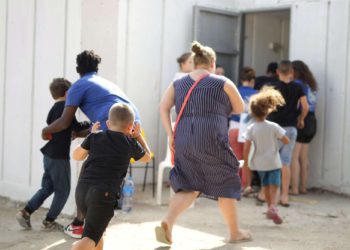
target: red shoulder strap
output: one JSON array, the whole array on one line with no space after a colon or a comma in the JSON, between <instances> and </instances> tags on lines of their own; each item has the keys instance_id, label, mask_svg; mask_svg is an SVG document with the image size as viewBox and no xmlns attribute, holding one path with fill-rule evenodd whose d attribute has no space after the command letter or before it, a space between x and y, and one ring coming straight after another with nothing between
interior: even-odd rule
<instances>
[{"instance_id":1,"label":"red shoulder strap","mask_svg":"<svg viewBox=\"0 0 350 250\"><path fill-rule=\"evenodd\" d=\"M191 87L188 92L183 102L180 110L175 123L174 128L173 134L173 138L175 138L176 129L179 122L182 116L182 114L185 108L190 97L192 92L194 89L199 83L202 80L210 74L206 74L202 76L201 76Z\"/></svg>"}]
</instances>

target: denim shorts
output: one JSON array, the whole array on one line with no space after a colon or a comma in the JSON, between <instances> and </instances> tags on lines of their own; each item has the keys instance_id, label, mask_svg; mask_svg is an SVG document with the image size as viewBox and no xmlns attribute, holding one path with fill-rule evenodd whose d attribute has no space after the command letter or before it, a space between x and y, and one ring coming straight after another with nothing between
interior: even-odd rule
<instances>
[{"instance_id":1,"label":"denim shorts","mask_svg":"<svg viewBox=\"0 0 350 250\"><path fill-rule=\"evenodd\" d=\"M282 144L282 141L280 144L280 148L279 152L281 160L283 166L290 166L293 152L296 141L297 135L297 131L296 127L283 127L283 128L286 132L286 134L285 134L289 139L290 140L289 144Z\"/></svg>"},{"instance_id":2,"label":"denim shorts","mask_svg":"<svg viewBox=\"0 0 350 250\"><path fill-rule=\"evenodd\" d=\"M279 169L275 169L277 170L263 171L257 171L261 181L261 186L263 187L271 185L278 186L278 188L281 184L281 170Z\"/></svg>"}]
</instances>

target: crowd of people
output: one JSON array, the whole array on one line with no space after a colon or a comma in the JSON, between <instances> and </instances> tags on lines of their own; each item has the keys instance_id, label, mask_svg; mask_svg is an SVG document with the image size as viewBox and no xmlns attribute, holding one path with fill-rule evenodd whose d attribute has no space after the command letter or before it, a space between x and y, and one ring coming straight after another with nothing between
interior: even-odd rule
<instances>
[{"instance_id":1,"label":"crowd of people","mask_svg":"<svg viewBox=\"0 0 350 250\"><path fill-rule=\"evenodd\" d=\"M254 68L244 67L241 71L238 87L226 76L223 66L216 67L216 54L211 48L194 41L190 52L184 54L177 59L179 71L163 95L160 105L160 116L169 140L169 146L174 157L174 166L170 173L170 185L176 193L171 199L167 213L155 231L157 241L172 245L172 229L178 217L200 196L216 200L229 230L229 242L235 243L253 240L251 232L240 228L238 223L237 202L242 196L248 197L257 191L256 198L260 203L267 203L266 217L278 225L284 222L277 209L278 204L289 207L289 193L296 195L307 192L308 146L316 132L316 120L315 115L317 83L305 62L284 60L279 63L270 63L265 76L256 77ZM50 195L55 194L50 208L42 224L44 230L62 230L69 235L80 240L73 245L71 249L103 249L103 234L114 214L114 208L129 166L130 158L146 162L150 160L150 150L141 133L141 120L137 108L117 86L98 75L98 66L102 59L92 51L84 51L77 56L77 69L80 79L73 84L63 78L56 78L50 83L49 90L55 102L47 117L47 125L42 131L42 138L48 141L41 150L44 157L44 171L41 187L15 216L21 227L31 229L31 216ZM56 222L68 198L70 191L70 150L71 140L77 137L86 138L74 151L72 157L78 161L83 161L75 194L77 214L72 223L65 227ZM74 115L79 107L91 122L78 122ZM171 111L174 106L176 114L174 119ZM241 160L245 163L240 171Z\"/></svg>"}]
</instances>

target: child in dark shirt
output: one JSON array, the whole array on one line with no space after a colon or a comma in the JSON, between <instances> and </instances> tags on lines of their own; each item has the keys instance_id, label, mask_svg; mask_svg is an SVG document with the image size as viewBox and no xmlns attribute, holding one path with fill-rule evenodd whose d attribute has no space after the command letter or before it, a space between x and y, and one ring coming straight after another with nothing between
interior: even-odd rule
<instances>
[{"instance_id":1,"label":"child in dark shirt","mask_svg":"<svg viewBox=\"0 0 350 250\"><path fill-rule=\"evenodd\" d=\"M92 133L74 150L73 157L76 160L83 160L88 156L84 164L85 169L80 178L76 190L76 201L78 209L82 212L85 218L85 224L82 239L72 246L73 250L103 249L103 240L102 236L110 221L114 214L114 206L116 202L117 193L121 190L116 190L116 187L120 187L129 167L130 158L144 162L150 161L150 151L146 142L140 134L140 125L134 126L135 113L127 104L118 103L113 105L110 110L107 122L108 131Z\"/></svg>"},{"instance_id":2,"label":"child in dark shirt","mask_svg":"<svg viewBox=\"0 0 350 250\"><path fill-rule=\"evenodd\" d=\"M309 108L305 94L301 86L297 83L293 81L293 71L292 62L285 60L280 62L278 69L279 81L274 83L273 85L282 95L285 100L285 105L279 108L268 116L267 119L278 124L286 131L286 135L291 143L281 146L280 151L280 156L282 163L282 182L281 189L280 204L285 207L289 207L289 195L290 173L290 169L292 154L297 136L297 128L302 129L304 126L304 120L308 112ZM301 107L301 113L299 113L298 108L299 103Z\"/></svg>"},{"instance_id":3,"label":"child in dark shirt","mask_svg":"<svg viewBox=\"0 0 350 250\"><path fill-rule=\"evenodd\" d=\"M63 230L63 226L56 222L55 221L58 216L61 212L68 198L70 191L70 164L69 157L72 131L79 132L89 129L90 123L86 122L80 123L74 118L70 126L64 130L60 132L52 134L50 140L41 150L44 156L44 173L42 179L41 187L27 203L24 209L23 209L17 213L16 218L21 226L26 229L31 229L30 215L36 211L49 196L54 193L54 197L49 210L42 224L42 229L50 230L49 229ZM47 124L50 124L60 117L61 117L65 104L65 100L67 92L71 85L69 81L63 78L55 78L50 85L50 91L55 103L49 112L47 119Z\"/></svg>"}]
</instances>

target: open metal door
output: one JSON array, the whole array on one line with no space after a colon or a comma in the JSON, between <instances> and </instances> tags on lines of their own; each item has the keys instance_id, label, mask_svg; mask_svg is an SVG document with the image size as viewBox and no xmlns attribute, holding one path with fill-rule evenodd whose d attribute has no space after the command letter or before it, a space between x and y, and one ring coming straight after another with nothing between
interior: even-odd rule
<instances>
[{"instance_id":1,"label":"open metal door","mask_svg":"<svg viewBox=\"0 0 350 250\"><path fill-rule=\"evenodd\" d=\"M193 31L194 39L205 45L212 47L215 51L217 55L217 65L221 65L225 70L225 75L238 84L239 74L241 39L241 15L240 13L222 10L199 6L194 6L194 29Z\"/></svg>"}]
</instances>

